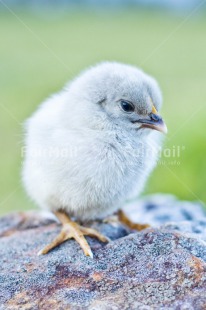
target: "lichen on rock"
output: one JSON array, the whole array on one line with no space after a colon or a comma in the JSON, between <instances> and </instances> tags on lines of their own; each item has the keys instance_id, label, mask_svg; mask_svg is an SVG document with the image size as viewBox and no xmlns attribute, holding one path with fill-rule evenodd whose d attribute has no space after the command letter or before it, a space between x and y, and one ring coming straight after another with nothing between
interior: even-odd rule
<instances>
[{"instance_id":1,"label":"lichen on rock","mask_svg":"<svg viewBox=\"0 0 206 310\"><path fill-rule=\"evenodd\" d=\"M0 276L0 309L80 309L99 310L138 309L142 310L157 309L193 309L197 310L206 309L206 218L203 210L198 206L200 218L186 217L179 222L170 217L171 223L164 223L164 219L157 220L159 207L161 216L161 202L171 204L171 197L159 196L159 203L156 195L136 204L136 213L139 209L143 219L154 216L153 226L140 232L134 232L120 224L111 224L99 222L91 223L91 225L112 239L111 243L103 244L97 240L87 237L94 254L94 259L85 256L77 243L73 239L66 242L45 256L37 256L38 251L54 237L60 231L60 226L52 220L42 219L37 212L21 213L6 216L0 219L0 259L1 263ZM181 207L181 203L173 199L173 209L175 215L175 202ZM191 205L191 213L187 204L187 212L193 214L193 208L197 205ZM130 208L134 213L135 206ZM181 208L185 209L186 203Z\"/></svg>"}]
</instances>

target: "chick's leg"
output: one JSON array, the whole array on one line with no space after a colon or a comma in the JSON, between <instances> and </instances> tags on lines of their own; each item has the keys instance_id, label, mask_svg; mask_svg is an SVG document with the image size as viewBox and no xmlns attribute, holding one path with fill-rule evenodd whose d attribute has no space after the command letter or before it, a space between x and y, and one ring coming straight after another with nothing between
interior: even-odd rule
<instances>
[{"instance_id":1,"label":"chick's leg","mask_svg":"<svg viewBox=\"0 0 206 310\"><path fill-rule=\"evenodd\" d=\"M118 210L118 217L119 221L123 223L125 225L134 230L140 231L149 227L151 226L147 224L140 224L132 222L125 214L121 209L119 212Z\"/></svg>"},{"instance_id":2,"label":"chick's leg","mask_svg":"<svg viewBox=\"0 0 206 310\"><path fill-rule=\"evenodd\" d=\"M84 236L85 235L96 238L103 242L108 242L108 239L94 229L81 226L75 222L74 223L66 213L62 211L57 211L59 212L55 212L55 214L62 224L62 229L58 236L48 245L42 250L38 253L38 255L47 254L48 252L67 240L73 238L77 241L84 252L85 255L88 256L93 257L93 254L89 245Z\"/></svg>"}]
</instances>

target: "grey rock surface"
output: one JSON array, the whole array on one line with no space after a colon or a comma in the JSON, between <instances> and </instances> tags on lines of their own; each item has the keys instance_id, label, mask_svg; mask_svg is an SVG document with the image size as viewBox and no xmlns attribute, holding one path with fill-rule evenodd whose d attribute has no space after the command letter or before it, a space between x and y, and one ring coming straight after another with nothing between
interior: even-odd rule
<instances>
[{"instance_id":1,"label":"grey rock surface","mask_svg":"<svg viewBox=\"0 0 206 310\"><path fill-rule=\"evenodd\" d=\"M141 216L141 223L150 218L154 226L139 232L133 232L120 223L108 224L99 222L89 223L113 240L109 244L103 244L96 240L88 237L94 255L94 259L84 256L77 243L72 240L66 242L45 256L37 256L38 251L46 244L52 240L60 230L60 226L52 220L43 218L37 212L21 213L6 216L0 219L0 260L1 264L0 273L0 309L80 309L99 310L138 309L142 310L153 309L171 310L176 309L206 309L206 221L205 214L199 205L178 201L174 198L162 195L146 198L127 207L127 212L137 216ZM174 214L170 213L169 223L163 219L158 219L160 215L166 213L169 205L174 210ZM185 208L191 215L190 220L184 213ZM181 214L179 222L177 214ZM157 206L151 209L151 204Z\"/></svg>"},{"instance_id":2,"label":"grey rock surface","mask_svg":"<svg viewBox=\"0 0 206 310\"><path fill-rule=\"evenodd\" d=\"M135 221L140 222L144 221L149 223L154 226L158 226L167 222L197 221L206 220L206 212L203 205L197 202L182 201L178 200L175 196L167 194L154 194L156 195L147 196L137 201L133 201L126 204L124 209Z\"/></svg>"}]
</instances>

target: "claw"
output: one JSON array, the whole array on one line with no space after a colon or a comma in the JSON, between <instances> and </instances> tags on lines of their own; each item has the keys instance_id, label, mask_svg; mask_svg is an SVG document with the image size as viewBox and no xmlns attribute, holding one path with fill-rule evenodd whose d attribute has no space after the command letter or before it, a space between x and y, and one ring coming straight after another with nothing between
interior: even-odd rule
<instances>
[{"instance_id":1,"label":"claw","mask_svg":"<svg viewBox=\"0 0 206 310\"><path fill-rule=\"evenodd\" d=\"M151 226L148 224L140 224L132 222L121 209L118 213L118 217L120 222L129 227L130 229L140 231L145 229Z\"/></svg>"},{"instance_id":2,"label":"claw","mask_svg":"<svg viewBox=\"0 0 206 310\"><path fill-rule=\"evenodd\" d=\"M86 235L92 237L94 237L98 239L103 242L107 242L110 240L98 232L94 229L81 226L74 222L64 213L59 211L60 212L56 212L56 214L59 219L62 223L63 226L61 231L57 237L48 245L43 249L38 252L38 256L46 254L53 249L67 240L73 238L77 241L84 252L85 255L90 257L93 258L93 254L89 245L87 241L84 236Z\"/></svg>"},{"instance_id":3,"label":"claw","mask_svg":"<svg viewBox=\"0 0 206 310\"><path fill-rule=\"evenodd\" d=\"M90 256L93 260L93 254L91 250L92 249L89 249L87 257L88 256Z\"/></svg>"}]
</instances>

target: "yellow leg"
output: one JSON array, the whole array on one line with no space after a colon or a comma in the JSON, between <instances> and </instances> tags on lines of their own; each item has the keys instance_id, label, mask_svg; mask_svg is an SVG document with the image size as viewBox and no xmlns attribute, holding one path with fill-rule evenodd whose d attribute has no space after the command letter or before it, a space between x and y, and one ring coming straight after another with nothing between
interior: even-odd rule
<instances>
[{"instance_id":1,"label":"yellow leg","mask_svg":"<svg viewBox=\"0 0 206 310\"><path fill-rule=\"evenodd\" d=\"M93 257L93 254L89 245L87 241L84 236L85 235L96 238L103 242L108 242L109 240L104 236L95 230L91 228L87 228L80 225L72 221L68 215L65 212L61 211L57 211L59 212L55 212L55 214L62 224L62 229L58 236L48 245L42 250L38 253L38 255L47 254L48 252L67 240L73 238L77 241L84 252L85 255L88 256Z\"/></svg>"},{"instance_id":2,"label":"yellow leg","mask_svg":"<svg viewBox=\"0 0 206 310\"><path fill-rule=\"evenodd\" d=\"M119 221L123 223L125 225L134 230L136 230L140 231L149 227L151 226L147 224L140 224L132 222L125 214L121 209L119 212L118 210L118 217Z\"/></svg>"}]
</instances>

